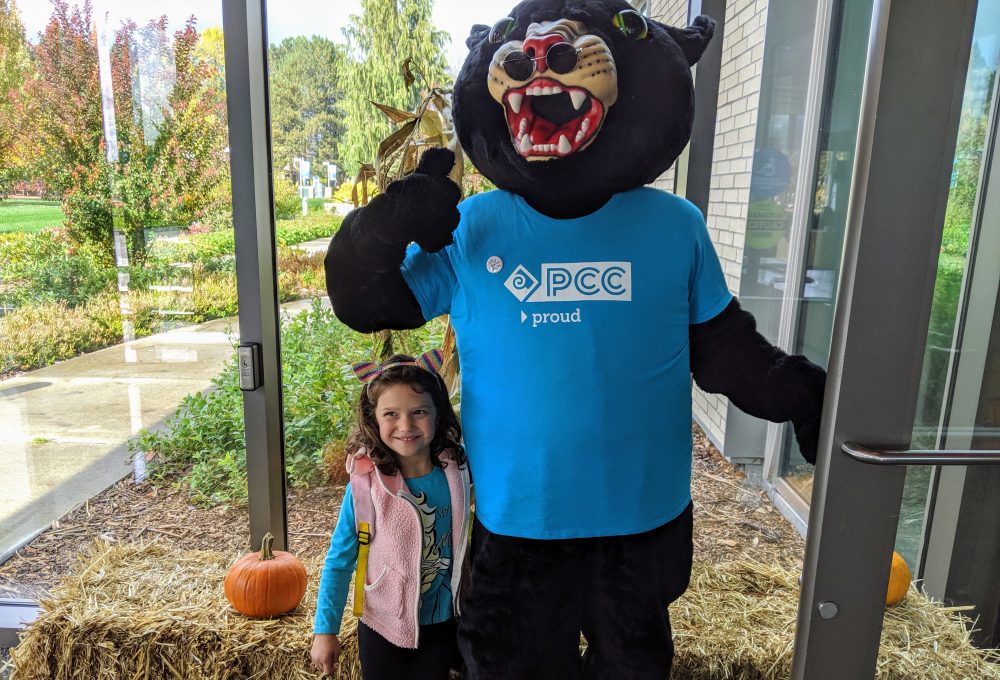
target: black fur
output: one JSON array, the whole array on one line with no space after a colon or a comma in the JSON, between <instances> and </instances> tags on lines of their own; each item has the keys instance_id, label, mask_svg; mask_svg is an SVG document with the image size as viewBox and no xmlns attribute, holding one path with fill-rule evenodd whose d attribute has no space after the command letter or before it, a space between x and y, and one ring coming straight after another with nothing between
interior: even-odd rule
<instances>
[{"instance_id":1,"label":"black fur","mask_svg":"<svg viewBox=\"0 0 1000 680\"><path fill-rule=\"evenodd\" d=\"M428 252L435 252L452 243L451 232L458 226L459 214L456 207L460 199L460 189L447 177L454 161L454 153L441 149L430 149L424 153L414 173L390 185L385 193L374 197L369 205L350 212L332 241L324 261L327 285L335 313L341 321L360 333L386 329L412 329L426 323L418 303L400 273L407 244L415 242Z\"/></svg>"},{"instance_id":2,"label":"black fur","mask_svg":"<svg viewBox=\"0 0 1000 680\"><path fill-rule=\"evenodd\" d=\"M701 55L714 29L714 20L702 16L688 29L678 30L648 19L649 37L643 40L629 40L611 23L616 12L632 8L623 0L528 0L516 6L510 15L517 20L509 39L523 39L529 23L564 18L581 20L591 33L603 39L610 46L617 67L619 99L608 111L602 130L591 145L579 153L550 162L529 162L520 156L511 143L501 106L489 96L487 84L488 67L498 46L490 43L481 27L475 27L468 40L470 52L457 79L453 94L455 124L461 145L477 169L500 188L522 195L533 208L552 217L564 218L589 214L605 203L613 194L652 182L671 166L689 139L693 114L693 88L690 67Z\"/></svg>"},{"instance_id":3,"label":"black fur","mask_svg":"<svg viewBox=\"0 0 1000 680\"><path fill-rule=\"evenodd\" d=\"M825 384L825 372L801 355L790 356L772 345L757 331L755 319L734 299L722 313L705 323L691 326L689 331L691 368L695 381L705 391L725 395L740 409L751 415L775 422L792 421L801 452L809 463L815 464Z\"/></svg>"}]
</instances>

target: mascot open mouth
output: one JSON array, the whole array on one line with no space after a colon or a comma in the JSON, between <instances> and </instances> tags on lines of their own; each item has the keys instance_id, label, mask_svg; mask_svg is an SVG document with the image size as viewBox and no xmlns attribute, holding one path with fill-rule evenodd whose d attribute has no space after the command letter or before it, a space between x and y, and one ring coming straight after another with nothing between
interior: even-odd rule
<instances>
[{"instance_id":1,"label":"mascot open mouth","mask_svg":"<svg viewBox=\"0 0 1000 680\"><path fill-rule=\"evenodd\" d=\"M511 141L517 154L527 161L546 161L564 158L584 149L596 139L609 110L616 103L618 94L617 73L610 47L602 38L589 32L580 21L564 19L529 24L524 40L509 40L494 51L486 78L491 97L503 107ZM508 17L502 24L508 28L514 20Z\"/></svg>"},{"instance_id":2,"label":"mascot open mouth","mask_svg":"<svg viewBox=\"0 0 1000 680\"><path fill-rule=\"evenodd\" d=\"M507 123L514 146L522 157L559 157L572 154L589 144L600 128L605 109L599 99L583 88L567 86L554 79L544 77L535 79L524 86L509 89L503 97Z\"/></svg>"}]
</instances>

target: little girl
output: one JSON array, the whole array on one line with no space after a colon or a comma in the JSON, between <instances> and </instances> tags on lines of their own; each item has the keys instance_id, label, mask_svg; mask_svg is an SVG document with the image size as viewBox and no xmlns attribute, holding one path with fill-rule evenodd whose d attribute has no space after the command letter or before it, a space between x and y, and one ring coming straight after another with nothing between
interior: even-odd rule
<instances>
[{"instance_id":1,"label":"little girl","mask_svg":"<svg viewBox=\"0 0 1000 680\"><path fill-rule=\"evenodd\" d=\"M354 613L361 616L357 631L363 679L368 680L418 678L422 680L448 679L450 667L459 665L455 618L459 580L469 524L470 483L459 423L450 403L446 386L437 372L443 363L440 349L416 358L397 354L380 365L369 363L355 365L354 372L364 384L356 411L356 431L348 441L348 469L351 474L320 581L311 657L315 668L332 675L340 653L339 629L349 586L354 593ZM357 566L357 575L352 585L351 575Z\"/></svg>"}]
</instances>

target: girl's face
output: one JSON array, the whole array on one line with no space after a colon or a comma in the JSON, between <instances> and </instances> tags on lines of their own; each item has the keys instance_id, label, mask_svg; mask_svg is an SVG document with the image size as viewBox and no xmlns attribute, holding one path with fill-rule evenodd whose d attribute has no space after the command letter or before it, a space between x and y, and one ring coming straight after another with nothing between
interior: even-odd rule
<instances>
[{"instance_id":1,"label":"girl's face","mask_svg":"<svg viewBox=\"0 0 1000 680\"><path fill-rule=\"evenodd\" d=\"M431 464L430 455L430 445L436 431L437 412L430 394L417 392L407 384L395 384L388 387L379 395L375 408L375 413L381 440L385 445L399 456L401 469L405 473L422 474L431 471L426 467Z\"/></svg>"}]
</instances>

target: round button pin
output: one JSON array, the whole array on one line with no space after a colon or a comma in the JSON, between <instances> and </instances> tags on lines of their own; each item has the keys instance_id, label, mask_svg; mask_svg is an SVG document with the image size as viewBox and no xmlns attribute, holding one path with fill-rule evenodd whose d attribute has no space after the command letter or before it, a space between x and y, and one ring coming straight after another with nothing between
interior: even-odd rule
<instances>
[{"instance_id":1,"label":"round button pin","mask_svg":"<svg viewBox=\"0 0 1000 680\"><path fill-rule=\"evenodd\" d=\"M503 268L503 262L501 258L497 256L492 256L487 259L486 265L487 271L493 274L500 272Z\"/></svg>"}]
</instances>

